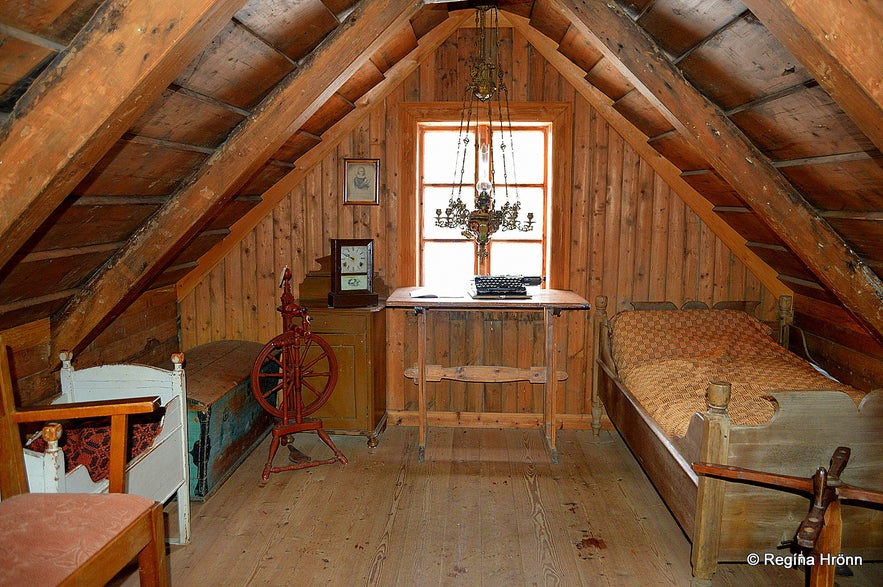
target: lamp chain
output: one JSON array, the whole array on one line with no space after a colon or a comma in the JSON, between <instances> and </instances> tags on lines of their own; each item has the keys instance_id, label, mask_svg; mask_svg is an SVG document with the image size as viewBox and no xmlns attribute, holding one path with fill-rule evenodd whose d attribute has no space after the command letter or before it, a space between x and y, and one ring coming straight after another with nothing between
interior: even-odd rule
<instances>
[{"instance_id":1,"label":"lamp chain","mask_svg":"<svg viewBox=\"0 0 883 587\"><path fill-rule=\"evenodd\" d=\"M507 88L504 79L500 54L499 16L496 6L478 6L476 10L476 25L478 32L476 43L477 61L471 70L471 78L466 88L458 133L457 150L455 160L454 181L448 206L443 217L441 209L436 210L435 225L444 228L460 228L462 235L477 243L476 254L480 260L488 256L487 246L492 235L499 230L517 230L526 232L533 229L533 213L528 213L525 221L519 220L520 204L514 160L514 140ZM487 164L487 178L480 176L475 187L474 208L471 212L462 199L466 165L470 141L469 134L473 124L474 103L476 99L486 104L487 124L491 151ZM501 156L504 203L499 209L495 205L496 186L493 181L495 174L495 161L493 156L494 108L492 99L496 101L497 119ZM509 186L509 165L506 160L512 157L511 171L515 195L514 202L510 201ZM476 122L474 153L479 149L478 122ZM487 12L490 12L492 39L488 40ZM506 140L506 125L509 133L508 158ZM505 100L505 115L502 107Z\"/></svg>"}]
</instances>

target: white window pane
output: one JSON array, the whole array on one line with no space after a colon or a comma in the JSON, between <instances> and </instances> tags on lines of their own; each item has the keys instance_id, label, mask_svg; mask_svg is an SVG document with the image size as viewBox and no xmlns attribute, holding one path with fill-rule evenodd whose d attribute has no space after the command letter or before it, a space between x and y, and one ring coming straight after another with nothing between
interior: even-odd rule
<instances>
[{"instance_id":1,"label":"white window pane","mask_svg":"<svg viewBox=\"0 0 883 587\"><path fill-rule=\"evenodd\" d=\"M545 133L541 130L513 130L511 138L508 131L494 133L493 143L494 179L495 183L522 184L537 184L544 183L546 158L545 151Z\"/></svg>"},{"instance_id":2,"label":"white window pane","mask_svg":"<svg viewBox=\"0 0 883 587\"><path fill-rule=\"evenodd\" d=\"M441 210L443 217L450 202L451 188L440 188L426 187L423 193L423 239L451 239L462 240L466 238L461 235L462 229L443 228L435 226L437 210ZM470 186L465 186L462 192L461 197L468 207L472 209L474 189Z\"/></svg>"},{"instance_id":3,"label":"white window pane","mask_svg":"<svg viewBox=\"0 0 883 587\"><path fill-rule=\"evenodd\" d=\"M423 183L452 183L459 182L463 170L463 181L467 184L474 183L475 166L474 155L474 133L468 133L468 145L461 140L458 150L459 135L457 130L427 130L423 136Z\"/></svg>"},{"instance_id":4,"label":"white window pane","mask_svg":"<svg viewBox=\"0 0 883 587\"><path fill-rule=\"evenodd\" d=\"M423 258L424 275L422 285L428 288L444 291L450 291L465 292L468 285L474 274L474 246L470 240L458 243L448 243L428 242L424 243Z\"/></svg>"},{"instance_id":5,"label":"white window pane","mask_svg":"<svg viewBox=\"0 0 883 587\"><path fill-rule=\"evenodd\" d=\"M539 276L543 274L542 267L542 243L510 243L491 240L491 273L497 275L511 274L529 276Z\"/></svg>"},{"instance_id":6,"label":"white window pane","mask_svg":"<svg viewBox=\"0 0 883 587\"><path fill-rule=\"evenodd\" d=\"M533 213L533 223L531 231L522 231L518 230L497 232L493 238L499 240L519 240L542 239L545 215L544 210L544 190L540 188L519 188L517 192L518 198L521 204L519 218L522 222L526 222L528 213ZM495 203L496 208L504 207L506 201L504 188L499 186ZM516 189L509 187L509 200L514 204L516 199Z\"/></svg>"}]
</instances>

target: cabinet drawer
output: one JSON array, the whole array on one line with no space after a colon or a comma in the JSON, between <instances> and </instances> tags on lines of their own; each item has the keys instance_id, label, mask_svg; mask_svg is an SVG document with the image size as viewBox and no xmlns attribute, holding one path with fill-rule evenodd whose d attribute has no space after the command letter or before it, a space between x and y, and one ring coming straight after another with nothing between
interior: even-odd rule
<instances>
[{"instance_id":1,"label":"cabinet drawer","mask_svg":"<svg viewBox=\"0 0 883 587\"><path fill-rule=\"evenodd\" d=\"M333 311L310 311L310 330L317 333L341 333L364 332L367 330L367 321L368 317L365 312L351 312L337 310Z\"/></svg>"}]
</instances>

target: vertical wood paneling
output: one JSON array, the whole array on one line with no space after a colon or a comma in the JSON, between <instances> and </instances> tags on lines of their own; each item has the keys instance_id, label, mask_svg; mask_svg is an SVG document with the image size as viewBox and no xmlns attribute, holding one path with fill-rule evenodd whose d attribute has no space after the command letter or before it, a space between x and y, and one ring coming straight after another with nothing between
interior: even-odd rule
<instances>
[{"instance_id":1,"label":"vertical wood paneling","mask_svg":"<svg viewBox=\"0 0 883 587\"><path fill-rule=\"evenodd\" d=\"M447 41L440 46L435 55L435 68L433 68L437 77L435 88L437 99L441 101L457 101L462 100L462 94L464 85L460 83L461 78L459 53L459 33L454 35Z\"/></svg>"},{"instance_id":2,"label":"vertical wood paneling","mask_svg":"<svg viewBox=\"0 0 883 587\"><path fill-rule=\"evenodd\" d=\"M618 292L631 292L634 281L634 264L636 237L636 225L637 211L636 200L640 189L637 183L638 166L639 158L633 150L625 148L622 154L622 168L619 198L621 202L619 240L619 249L622 260L619 264L617 287Z\"/></svg>"},{"instance_id":3,"label":"vertical wood paneling","mask_svg":"<svg viewBox=\"0 0 883 587\"><path fill-rule=\"evenodd\" d=\"M262 220L256 228L255 258L257 265L258 292L271 288L276 279L274 247L273 216L269 215ZM256 294L254 301L256 308L256 315L258 340L268 340L277 334L276 323L276 302L272 297Z\"/></svg>"},{"instance_id":4,"label":"vertical wood paneling","mask_svg":"<svg viewBox=\"0 0 883 587\"><path fill-rule=\"evenodd\" d=\"M639 182L637 187L635 213L635 243L632 288L632 295L634 299L649 299L650 252L651 240L646 236L652 234L653 210L653 187L655 174L650 166L645 161L639 160Z\"/></svg>"},{"instance_id":5,"label":"vertical wood paneling","mask_svg":"<svg viewBox=\"0 0 883 587\"><path fill-rule=\"evenodd\" d=\"M224 303L226 289L225 285L224 272L214 272L208 276L209 303L213 306ZM206 319L210 320L210 337L213 339L223 339L225 335L226 321L226 315L222 313L213 313Z\"/></svg>"},{"instance_id":6,"label":"vertical wood paneling","mask_svg":"<svg viewBox=\"0 0 883 587\"><path fill-rule=\"evenodd\" d=\"M686 213L691 213L683 202L673 196L672 191L666 186L666 192L669 203L669 218L666 230L669 248L666 277L665 300L684 300L683 274L684 264L684 218Z\"/></svg>"},{"instance_id":7,"label":"vertical wood paneling","mask_svg":"<svg viewBox=\"0 0 883 587\"><path fill-rule=\"evenodd\" d=\"M667 274L665 270L668 260L668 243L667 221L669 214L669 197L670 191L665 183L657 179L654 183L653 198L653 221L650 234L651 246L649 267L650 273L650 287L649 300L664 300L666 295L666 280ZM622 309L618 304L612 306L617 310Z\"/></svg>"},{"instance_id":8,"label":"vertical wood paneling","mask_svg":"<svg viewBox=\"0 0 883 587\"><path fill-rule=\"evenodd\" d=\"M604 273L603 253L605 249L604 231L606 212L607 156L607 136L609 127L595 110L591 110L590 147L590 185L591 227L590 233L592 237L591 241L587 244L590 250L590 285L589 289L590 301L594 300L598 295L606 294L604 288L608 285L601 280ZM615 298L611 298L611 302L615 305Z\"/></svg>"},{"instance_id":9,"label":"vertical wood paneling","mask_svg":"<svg viewBox=\"0 0 883 587\"><path fill-rule=\"evenodd\" d=\"M701 248L699 239L702 228L698 217L694 214L687 214L685 226L684 253L683 277L684 289L684 296L685 300L693 300L700 299L696 277L698 269L698 259Z\"/></svg>"},{"instance_id":10,"label":"vertical wood paneling","mask_svg":"<svg viewBox=\"0 0 883 587\"><path fill-rule=\"evenodd\" d=\"M400 276L414 267L416 250L398 224L400 202L413 197L415 169L401 169L401 151L416 148L402 138L400 103L448 101L460 102L470 64L468 59L474 29L464 28L454 35L366 117L327 157L314 167L266 221L260 224L180 305L183 348L221 337L265 340L279 331L277 275L286 262L291 266L295 286L308 272L319 268L314 259L330 254L330 237L368 237L375 239L375 269L389 286L405 285ZM511 63L510 101L566 101L572 104L571 145L566 153L554 154L571 167L570 203L554 202L570 216L570 240L557 245L550 255L569 259L569 265L561 269L571 288L591 301L600 293L610 296L611 310L626 309L631 300L670 299L677 304L696 299L712 304L720 299L763 299L764 318L770 319L775 305L761 285L659 177L579 94L519 35L506 31L502 50ZM542 317L501 316L479 324L463 314L440 319L433 325L430 361L442 364L479 364L487 360L502 364L542 365ZM541 412L542 387L525 383L490 386L445 382L429 385L429 395L436 409L467 411L494 409L512 412ZM561 367L570 373L558 408L569 415L589 413L592 344L587 314L565 315L557 323ZM415 362L413 312L387 311L390 337L388 364L388 405L391 410L414 409L417 387L402 377L402 368ZM381 206L343 206L340 191L341 158L368 157L381 159Z\"/></svg>"},{"instance_id":11,"label":"vertical wood paneling","mask_svg":"<svg viewBox=\"0 0 883 587\"><path fill-rule=\"evenodd\" d=\"M700 260L699 267L698 280L699 300L708 300L713 298L713 280L712 278L714 270L713 266L715 241L717 240L708 228L703 226L700 233L699 260Z\"/></svg>"},{"instance_id":12,"label":"vertical wood paneling","mask_svg":"<svg viewBox=\"0 0 883 587\"><path fill-rule=\"evenodd\" d=\"M196 297L192 293L178 303L179 323L181 348L188 349L198 344L198 340L194 321L196 313ZM219 267L224 265L220 262Z\"/></svg>"},{"instance_id":13,"label":"vertical wood paneling","mask_svg":"<svg viewBox=\"0 0 883 587\"><path fill-rule=\"evenodd\" d=\"M591 239L590 194L590 158L591 154L590 135L591 124L590 120L591 112L583 100L575 103L573 123L573 148L572 165L573 181L571 193L570 226L570 241L564 244L571 249L570 287L582 291L587 291L590 265L589 256Z\"/></svg>"},{"instance_id":14,"label":"vertical wood paneling","mask_svg":"<svg viewBox=\"0 0 883 587\"><path fill-rule=\"evenodd\" d=\"M622 149L622 139L617 133L609 133L607 139L607 169L605 189L605 237L603 278L612 299L625 301L624 292L620 292L618 288L619 283L618 279L620 267L623 261L620 257L622 241L620 231L620 220L623 203L621 191L622 169L621 165Z\"/></svg>"},{"instance_id":15,"label":"vertical wood paneling","mask_svg":"<svg viewBox=\"0 0 883 587\"><path fill-rule=\"evenodd\" d=\"M240 285L244 336L253 340L260 340L260 334L258 329L257 306L259 297L263 299L268 299L266 288L259 293L258 288L259 284L258 279L258 270L255 252L257 241L257 233L255 229L242 241L241 270L241 281ZM270 299L276 298L273 295Z\"/></svg>"}]
</instances>

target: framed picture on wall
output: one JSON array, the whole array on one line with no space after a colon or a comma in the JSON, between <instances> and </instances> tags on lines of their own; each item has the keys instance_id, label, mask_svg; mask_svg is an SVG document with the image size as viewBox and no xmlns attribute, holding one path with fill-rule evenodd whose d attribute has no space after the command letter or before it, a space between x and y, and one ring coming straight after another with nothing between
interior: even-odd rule
<instances>
[{"instance_id":1,"label":"framed picture on wall","mask_svg":"<svg viewBox=\"0 0 883 587\"><path fill-rule=\"evenodd\" d=\"M363 159L345 158L343 168L343 204L348 205L379 205L380 159Z\"/></svg>"}]
</instances>

